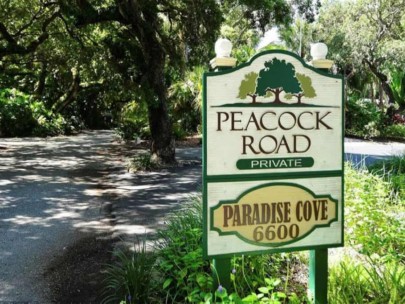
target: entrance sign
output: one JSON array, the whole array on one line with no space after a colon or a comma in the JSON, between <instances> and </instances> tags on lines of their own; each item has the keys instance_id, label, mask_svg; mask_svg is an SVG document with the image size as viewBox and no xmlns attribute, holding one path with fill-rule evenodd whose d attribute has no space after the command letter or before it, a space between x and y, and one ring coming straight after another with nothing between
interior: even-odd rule
<instances>
[{"instance_id":1,"label":"entrance sign","mask_svg":"<svg viewBox=\"0 0 405 304\"><path fill-rule=\"evenodd\" d=\"M206 73L204 77L204 100L203 104L204 126L204 256L209 257L224 257L235 254L273 252L343 246L343 77L326 74L309 66L293 53L282 51L268 51L256 55L247 63L225 71Z\"/></svg>"}]
</instances>

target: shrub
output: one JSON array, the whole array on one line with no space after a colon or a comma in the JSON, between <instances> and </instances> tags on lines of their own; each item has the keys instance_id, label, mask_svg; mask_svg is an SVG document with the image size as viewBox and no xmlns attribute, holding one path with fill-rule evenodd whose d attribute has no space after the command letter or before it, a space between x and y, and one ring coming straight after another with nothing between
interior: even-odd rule
<instances>
[{"instance_id":1,"label":"shrub","mask_svg":"<svg viewBox=\"0 0 405 304\"><path fill-rule=\"evenodd\" d=\"M382 136L389 138L398 139L400 139L404 140L405 138L405 125L403 124L394 124L384 127L384 128L382 132Z\"/></svg>"},{"instance_id":2,"label":"shrub","mask_svg":"<svg viewBox=\"0 0 405 304\"><path fill-rule=\"evenodd\" d=\"M121 112L117 129L116 129L121 138L125 140L133 140L139 138L146 139L150 137L150 133L148 121L148 114L146 105L133 101L124 106L121 111Z\"/></svg>"},{"instance_id":3,"label":"shrub","mask_svg":"<svg viewBox=\"0 0 405 304\"><path fill-rule=\"evenodd\" d=\"M56 114L46 108L43 102L33 100L32 96L23 93L14 89L4 89L0 91L0 136L8 137L19 136L53 136L63 134L68 134L72 132L74 128L69 124L61 114Z\"/></svg>"},{"instance_id":4,"label":"shrub","mask_svg":"<svg viewBox=\"0 0 405 304\"><path fill-rule=\"evenodd\" d=\"M385 116L384 112L380 110L376 104L372 102L364 100L356 99L353 97L349 97L346 106L346 133L350 135L360 136L366 138L376 137L380 135L380 131L384 125Z\"/></svg>"},{"instance_id":5,"label":"shrub","mask_svg":"<svg viewBox=\"0 0 405 304\"><path fill-rule=\"evenodd\" d=\"M405 237L401 218L405 212L403 201L397 199L392 192L392 187L390 183L379 176L371 173L366 170L356 170L347 164L345 175L345 234L347 243L358 248L361 253L369 255L376 253L380 256L385 256L386 260L394 259L401 260L404 258L405 246L403 241Z\"/></svg>"},{"instance_id":6,"label":"shrub","mask_svg":"<svg viewBox=\"0 0 405 304\"><path fill-rule=\"evenodd\" d=\"M159 240L156 245L158 259L157 268L164 280L161 284L166 294L164 296L168 299L170 303L196 302L207 293L211 292L213 285L213 280L210 273L210 263L202 258L202 208L200 198L193 198L190 203L186 205L182 212L177 213L169 218L166 225L166 229L158 231L157 236Z\"/></svg>"},{"instance_id":7,"label":"shrub","mask_svg":"<svg viewBox=\"0 0 405 304\"><path fill-rule=\"evenodd\" d=\"M14 89L2 89L0 92L0 136L8 137L21 136L29 136L37 124L30 106L30 96L18 91Z\"/></svg>"},{"instance_id":8,"label":"shrub","mask_svg":"<svg viewBox=\"0 0 405 304\"><path fill-rule=\"evenodd\" d=\"M47 136L54 136L64 134L70 134L74 129L61 114L55 114L50 110L46 109L45 105L41 102L36 101L31 103L30 107L31 107L33 117L36 121L36 126L32 131L31 135L44 137Z\"/></svg>"}]
</instances>

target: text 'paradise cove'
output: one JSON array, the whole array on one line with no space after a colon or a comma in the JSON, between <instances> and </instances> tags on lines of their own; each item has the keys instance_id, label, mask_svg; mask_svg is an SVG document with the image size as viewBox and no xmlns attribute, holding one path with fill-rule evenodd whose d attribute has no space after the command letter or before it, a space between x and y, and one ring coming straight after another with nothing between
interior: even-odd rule
<instances>
[{"instance_id":1,"label":"text 'paradise cove'","mask_svg":"<svg viewBox=\"0 0 405 304\"><path fill-rule=\"evenodd\" d=\"M276 246L289 242L298 240L318 227L327 226L332 222L337 220L337 202L329 196L316 195L303 187L292 184L274 184L250 190L239 198L239 200L232 202L226 201L211 209L211 214L213 221L212 230L215 230L221 234L233 234L245 240L265 245Z\"/></svg>"}]
</instances>

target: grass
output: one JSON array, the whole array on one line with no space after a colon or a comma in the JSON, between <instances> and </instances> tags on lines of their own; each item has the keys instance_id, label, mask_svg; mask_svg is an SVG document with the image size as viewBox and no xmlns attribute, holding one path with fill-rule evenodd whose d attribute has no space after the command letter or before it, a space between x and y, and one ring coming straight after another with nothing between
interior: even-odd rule
<instances>
[{"instance_id":1,"label":"grass","mask_svg":"<svg viewBox=\"0 0 405 304\"><path fill-rule=\"evenodd\" d=\"M329 304L335 304L358 303L375 303L388 304L404 303L405 299L405 270L404 265L396 261L388 263L383 263L369 258L362 263L351 260L347 258L330 269L328 292Z\"/></svg>"},{"instance_id":2,"label":"grass","mask_svg":"<svg viewBox=\"0 0 405 304\"><path fill-rule=\"evenodd\" d=\"M400 195L400 199L405 199L405 155L400 156L396 156L391 158L392 159L377 162L370 166L369 167L369 171L374 174L383 177L384 180L392 184L392 187L396 194Z\"/></svg>"},{"instance_id":3,"label":"grass","mask_svg":"<svg viewBox=\"0 0 405 304\"><path fill-rule=\"evenodd\" d=\"M123 303L149 303L152 297L153 291L152 286L153 280L152 276L154 271L154 266L156 258L153 252L147 251L145 240L139 241L139 240L134 244L134 248L133 252L129 252L119 249L114 252L115 263L106 266L105 291L104 292L105 296L103 300L104 304L125 302Z\"/></svg>"}]
</instances>

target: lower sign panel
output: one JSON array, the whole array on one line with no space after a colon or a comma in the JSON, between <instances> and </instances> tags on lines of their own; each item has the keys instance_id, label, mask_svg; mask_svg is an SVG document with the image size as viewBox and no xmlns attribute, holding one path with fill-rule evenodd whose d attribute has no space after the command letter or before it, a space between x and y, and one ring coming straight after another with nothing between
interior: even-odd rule
<instances>
[{"instance_id":1,"label":"lower sign panel","mask_svg":"<svg viewBox=\"0 0 405 304\"><path fill-rule=\"evenodd\" d=\"M324 177L293 180L280 180L272 182L225 182L207 183L206 215L206 256L218 256L258 252L258 253L308 249L320 247L326 247L341 246L343 242L342 191L342 177Z\"/></svg>"}]
</instances>

